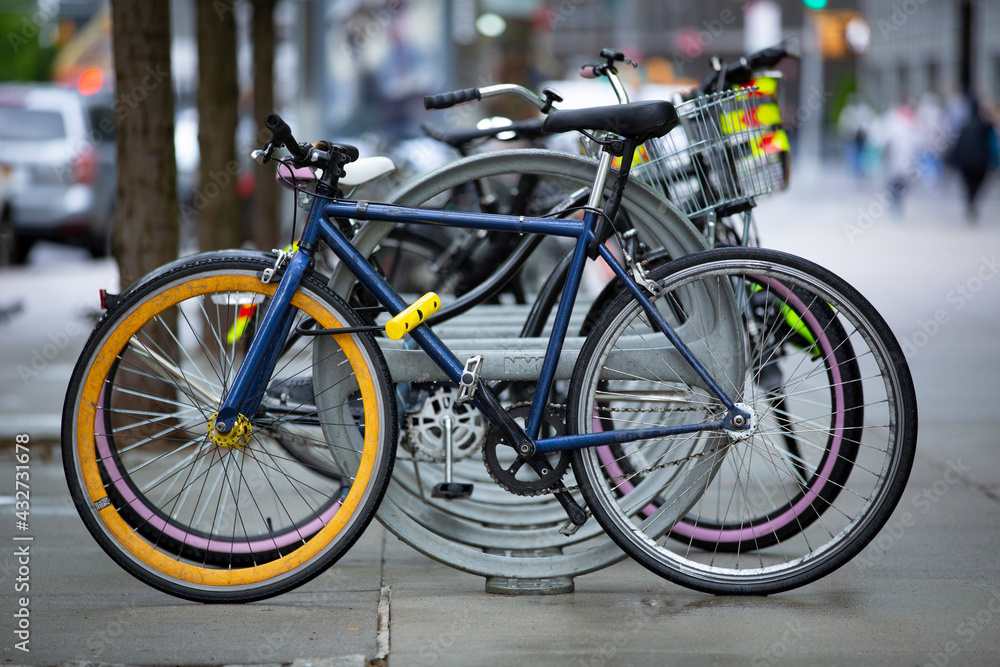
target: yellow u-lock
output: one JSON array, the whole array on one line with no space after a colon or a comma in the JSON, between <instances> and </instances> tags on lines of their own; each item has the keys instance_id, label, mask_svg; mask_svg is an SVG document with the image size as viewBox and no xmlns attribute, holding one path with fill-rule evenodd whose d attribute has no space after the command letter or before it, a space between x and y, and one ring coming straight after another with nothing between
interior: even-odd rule
<instances>
[{"instance_id":1,"label":"yellow u-lock","mask_svg":"<svg viewBox=\"0 0 1000 667\"><path fill-rule=\"evenodd\" d=\"M429 292L418 299L404 310L389 320L385 326L386 333L392 340L398 340L424 321L440 308L442 302L436 293Z\"/></svg>"}]
</instances>

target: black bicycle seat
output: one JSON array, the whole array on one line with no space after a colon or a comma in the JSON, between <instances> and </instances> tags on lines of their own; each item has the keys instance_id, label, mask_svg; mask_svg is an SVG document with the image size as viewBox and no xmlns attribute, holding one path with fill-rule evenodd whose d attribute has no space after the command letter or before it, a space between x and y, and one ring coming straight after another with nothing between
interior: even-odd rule
<instances>
[{"instance_id":1,"label":"black bicycle seat","mask_svg":"<svg viewBox=\"0 0 1000 667\"><path fill-rule=\"evenodd\" d=\"M676 127L679 121L673 105L665 101L645 101L627 104L554 111L546 117L543 126L545 132L553 133L584 130L608 131L634 140L638 144L663 136Z\"/></svg>"},{"instance_id":2,"label":"black bicycle seat","mask_svg":"<svg viewBox=\"0 0 1000 667\"><path fill-rule=\"evenodd\" d=\"M523 121L518 121L506 126L502 126L486 128L471 128L457 129L436 127L428 124L422 124L421 127L426 134L437 141L459 148L465 145L482 139L495 138L499 135L506 133L511 133L514 139L534 140L543 134L541 118Z\"/></svg>"}]
</instances>

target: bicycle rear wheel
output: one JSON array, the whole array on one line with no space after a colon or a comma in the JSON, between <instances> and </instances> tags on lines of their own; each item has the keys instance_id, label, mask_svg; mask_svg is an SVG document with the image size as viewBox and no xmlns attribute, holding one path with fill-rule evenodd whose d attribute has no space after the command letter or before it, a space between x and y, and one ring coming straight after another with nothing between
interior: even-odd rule
<instances>
[{"instance_id":1,"label":"bicycle rear wheel","mask_svg":"<svg viewBox=\"0 0 1000 667\"><path fill-rule=\"evenodd\" d=\"M888 519L903 490L914 456L917 414L915 396L905 359L885 322L864 298L838 277L809 262L781 253L757 249L722 249L683 258L661 267L654 275L664 292L655 302L678 333L734 399L752 409L757 425L746 439L715 433L633 442L611 455L597 447L575 453L574 470L590 509L614 541L648 569L679 584L707 592L730 594L771 594L810 583L846 563L872 539ZM624 293L605 311L582 350L571 389L569 429L583 433L609 428L635 428L644 424L690 423L722 416L726 409L668 355L676 353L661 334L652 332L636 299ZM732 294L743 320L743 374L726 376L715 371L724 351L702 343L721 314L705 311L706 299L692 300L692 294ZM701 484L690 494L675 485L679 472L700 466L711 479L701 494ZM776 402L765 376L779 362L784 370L782 402ZM663 350L658 361L635 363L635 351ZM791 457L783 438L792 428L802 455Z\"/></svg>"},{"instance_id":2,"label":"bicycle rear wheel","mask_svg":"<svg viewBox=\"0 0 1000 667\"><path fill-rule=\"evenodd\" d=\"M66 478L79 514L98 543L125 570L146 583L175 596L202 602L247 602L283 593L320 574L350 547L373 517L391 473L396 433L395 402L384 360L370 335L288 336L271 378L262 386L260 408L249 417L242 436L222 436L209 429L278 285L261 283L260 272L272 264L261 258L195 259L153 277L127 293L96 327L73 373L63 411L63 450ZM358 324L350 309L317 280L307 275L292 299L293 327L303 323L330 329ZM315 365L333 364L342 370L339 383L321 388L313 383ZM319 428L328 421L346 424L340 441L326 443ZM356 465L347 468L330 453L336 448L357 452ZM290 440L308 443L309 458L291 456L285 444ZM334 396L325 410L317 412L313 399L316 392ZM330 338L325 356L315 356L316 339Z\"/></svg>"},{"instance_id":3,"label":"bicycle rear wheel","mask_svg":"<svg viewBox=\"0 0 1000 667\"><path fill-rule=\"evenodd\" d=\"M781 459L803 488L820 488L814 500L795 512L785 512L794 502L762 507L759 516L743 515L727 519L717 509L706 516L692 514L684 517L671 529L671 537L691 546L710 551L744 552L773 546L811 524L840 491L852 468L864 415L863 392L859 368L851 342L832 308L825 302L810 301L809 295L795 288L796 300L781 300L760 286L752 286L744 316L749 335L757 351L749 354L758 365L751 374L754 391L767 406L768 418L762 428L769 431L774 457ZM598 456L621 481L618 490L624 496L642 481L645 455L620 444L597 447ZM723 489L731 488L743 473L728 459L712 489L716 496L713 504L702 498L701 506L719 507L724 504ZM625 291L620 282L609 284L588 314L583 333L588 333L613 300ZM600 412L594 427L606 431L617 429L613 412ZM662 502L655 498L641 510L646 517L655 513ZM817 423L840 426L823 436L812 426ZM808 302L805 313L796 310ZM819 484L820 473L828 483Z\"/></svg>"}]
</instances>

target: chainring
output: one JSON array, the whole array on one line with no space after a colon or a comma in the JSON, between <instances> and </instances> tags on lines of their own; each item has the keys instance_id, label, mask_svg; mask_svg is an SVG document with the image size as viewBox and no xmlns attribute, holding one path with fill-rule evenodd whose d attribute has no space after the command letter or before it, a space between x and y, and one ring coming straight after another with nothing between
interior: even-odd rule
<instances>
[{"instance_id":1,"label":"chainring","mask_svg":"<svg viewBox=\"0 0 1000 667\"><path fill-rule=\"evenodd\" d=\"M536 454L531 462L520 455L512 445L507 443L496 428L490 427L483 448L483 459L491 478L500 486L511 493L528 496L546 493L561 487L561 480L567 471L571 460L570 451L556 452L548 454ZM565 411L561 407L549 406L543 415L541 437L551 437L566 434ZM522 423L526 421L530 412L530 405L521 404L510 408L506 411L516 420Z\"/></svg>"}]
</instances>

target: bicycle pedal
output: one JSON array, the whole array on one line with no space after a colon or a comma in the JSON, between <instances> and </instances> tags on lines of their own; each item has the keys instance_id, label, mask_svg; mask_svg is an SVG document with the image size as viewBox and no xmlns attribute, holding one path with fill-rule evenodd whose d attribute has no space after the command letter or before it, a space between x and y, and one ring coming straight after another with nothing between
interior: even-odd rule
<instances>
[{"instance_id":1,"label":"bicycle pedal","mask_svg":"<svg viewBox=\"0 0 1000 667\"><path fill-rule=\"evenodd\" d=\"M582 524L576 524L571 520L567 519L560 527L558 531L561 535L568 537L575 535L579 530Z\"/></svg>"},{"instance_id":2,"label":"bicycle pedal","mask_svg":"<svg viewBox=\"0 0 1000 667\"><path fill-rule=\"evenodd\" d=\"M459 394L454 403L457 405L467 402L472 398L479 381L484 359L482 355L476 355L468 359L463 370L459 386Z\"/></svg>"},{"instance_id":3,"label":"bicycle pedal","mask_svg":"<svg viewBox=\"0 0 1000 667\"><path fill-rule=\"evenodd\" d=\"M435 485L432 492L432 497L452 500L455 499L465 499L471 497L475 486L470 483L446 482L442 482Z\"/></svg>"}]
</instances>

